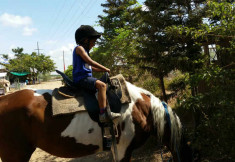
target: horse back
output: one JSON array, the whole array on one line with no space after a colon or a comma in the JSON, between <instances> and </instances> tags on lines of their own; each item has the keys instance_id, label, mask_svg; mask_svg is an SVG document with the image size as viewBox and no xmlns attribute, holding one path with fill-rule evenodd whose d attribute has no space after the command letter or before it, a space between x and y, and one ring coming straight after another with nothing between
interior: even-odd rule
<instances>
[{"instance_id":1,"label":"horse back","mask_svg":"<svg viewBox=\"0 0 235 162\"><path fill-rule=\"evenodd\" d=\"M32 133L31 129L32 125L32 121L36 118L40 119L39 111L42 115L45 109L46 102L43 98L43 96L34 96L34 92L31 90L23 90L4 96L0 97L0 157L11 157L8 150L10 150L13 154L17 155L22 154L19 152L32 152L35 148L29 143L33 140L32 137Z\"/></svg>"},{"instance_id":2,"label":"horse back","mask_svg":"<svg viewBox=\"0 0 235 162\"><path fill-rule=\"evenodd\" d=\"M44 116L39 114L44 114L44 111L46 107L47 103L43 98L43 96L34 96L34 91L30 90L23 90L4 96L0 97L0 134L2 134L5 132L9 130L13 131L12 133L17 130L23 130L26 128L24 127L29 127L31 120L36 117L36 118L40 119L40 115L42 119L43 117Z\"/></svg>"},{"instance_id":3,"label":"horse back","mask_svg":"<svg viewBox=\"0 0 235 162\"><path fill-rule=\"evenodd\" d=\"M20 109L28 108L32 107L32 106L37 99L36 95L35 97L34 95L34 91L30 90L23 90L4 96L0 97L0 115L2 114L16 111Z\"/></svg>"}]
</instances>

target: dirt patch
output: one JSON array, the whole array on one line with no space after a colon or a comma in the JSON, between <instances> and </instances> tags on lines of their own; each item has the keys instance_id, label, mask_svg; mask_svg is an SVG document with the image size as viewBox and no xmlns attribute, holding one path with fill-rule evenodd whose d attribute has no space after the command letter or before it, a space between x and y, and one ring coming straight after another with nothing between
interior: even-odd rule
<instances>
[{"instance_id":1,"label":"dirt patch","mask_svg":"<svg viewBox=\"0 0 235 162\"><path fill-rule=\"evenodd\" d=\"M24 88L24 89L28 88L37 89L52 89L57 88L61 86L62 86L62 81L53 81L49 82L43 82L39 84L30 85L26 85Z\"/></svg>"},{"instance_id":2,"label":"dirt patch","mask_svg":"<svg viewBox=\"0 0 235 162\"><path fill-rule=\"evenodd\" d=\"M36 149L36 150L33 154L30 160L30 162L42 162L40 161L47 162L111 162L112 160L112 156L111 152L103 152L92 155L90 155L85 157L70 159L72 158L62 158L51 155L47 153L40 149ZM171 155L165 148L161 149L159 145L150 138L145 145L138 149L133 152L132 161L133 162L151 162L162 161L161 154L162 152L163 160L164 161L165 161L169 160Z\"/></svg>"}]
</instances>

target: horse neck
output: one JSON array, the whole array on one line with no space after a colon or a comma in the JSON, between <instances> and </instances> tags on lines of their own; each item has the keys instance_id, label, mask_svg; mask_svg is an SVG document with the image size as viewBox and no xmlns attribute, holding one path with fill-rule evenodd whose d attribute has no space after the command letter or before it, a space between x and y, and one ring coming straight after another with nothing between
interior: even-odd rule
<instances>
[{"instance_id":1,"label":"horse neck","mask_svg":"<svg viewBox=\"0 0 235 162\"><path fill-rule=\"evenodd\" d=\"M126 82L127 84L128 90L130 94L131 98L131 100L135 103L138 99L145 100L143 96L143 93L146 97L147 95L150 99L150 103L151 113L153 118L154 132L157 133L158 136L161 140L164 135L165 129L167 129L166 124L168 123L169 126L169 124L167 120L166 117L166 112L162 103L159 98L155 97L153 94L148 91L141 88L135 86L128 82ZM180 121L178 117L172 110L168 105L168 110L170 118L170 131L169 129L171 136L171 143L175 145L177 142L178 144L181 137L181 132L182 126Z\"/></svg>"},{"instance_id":2,"label":"horse neck","mask_svg":"<svg viewBox=\"0 0 235 162\"><path fill-rule=\"evenodd\" d=\"M145 111L147 108L150 113L148 113L151 117L152 119L151 123L147 123L152 125L152 129L151 132L155 132L160 139L162 139L164 133L165 117L165 112L163 107L161 101L148 91L141 88L135 86L128 82L125 83L127 83L127 87L133 104L136 105L136 104L141 105L137 103L139 102L146 103L142 109L144 111ZM130 111L132 111L133 107L129 107ZM142 114L142 115L146 115L147 113ZM141 109L142 108L139 108L137 109ZM147 117L145 116L146 118L147 120ZM145 121L144 121L142 122L147 122Z\"/></svg>"},{"instance_id":3,"label":"horse neck","mask_svg":"<svg viewBox=\"0 0 235 162\"><path fill-rule=\"evenodd\" d=\"M142 113L142 119L144 119L143 114L146 118L146 121L142 122L136 122L138 123L142 123L138 125L140 125L140 128L144 122L145 125L146 123L151 125L151 126L147 128L151 128L151 130L147 129L147 132L149 132L156 137L162 141L162 143L168 147L172 153L175 160L177 162L181 153L181 134L182 128L181 123L178 117L172 110L169 106L168 109L169 114L170 118L170 121L168 121L166 116L166 112L163 105L161 101L152 94L149 92L145 90L135 86L127 82L127 85L128 89L132 102L126 110L122 109L125 114L132 113L132 115L125 115L127 116L131 116L136 119L133 115L133 113L136 109L137 113ZM150 111L148 118L146 116L147 113L144 112L146 109ZM144 106L141 111L140 105L142 104ZM149 123L149 122L149 117L150 115L151 123ZM145 105L142 103L146 103L146 105ZM139 108L135 108L135 106L137 107Z\"/></svg>"}]
</instances>

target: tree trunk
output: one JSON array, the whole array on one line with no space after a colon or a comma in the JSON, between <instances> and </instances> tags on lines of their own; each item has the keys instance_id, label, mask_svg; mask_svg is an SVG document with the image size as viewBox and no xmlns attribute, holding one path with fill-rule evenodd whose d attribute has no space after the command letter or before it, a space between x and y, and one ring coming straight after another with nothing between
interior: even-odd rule
<instances>
[{"instance_id":1,"label":"tree trunk","mask_svg":"<svg viewBox=\"0 0 235 162\"><path fill-rule=\"evenodd\" d=\"M209 51L208 44L206 44L202 47L204 47L204 51L205 55L206 55L208 56L207 67L210 63L210 55Z\"/></svg>"},{"instance_id":2,"label":"tree trunk","mask_svg":"<svg viewBox=\"0 0 235 162\"><path fill-rule=\"evenodd\" d=\"M159 79L160 79L161 88L163 96L163 100L167 103L167 98L165 90L164 79L163 75L160 75Z\"/></svg>"}]
</instances>

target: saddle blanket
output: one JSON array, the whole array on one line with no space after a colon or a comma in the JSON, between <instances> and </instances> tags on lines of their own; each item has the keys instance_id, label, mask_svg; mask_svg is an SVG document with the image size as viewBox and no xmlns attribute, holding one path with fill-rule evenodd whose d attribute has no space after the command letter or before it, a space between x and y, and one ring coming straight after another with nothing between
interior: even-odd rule
<instances>
[{"instance_id":1,"label":"saddle blanket","mask_svg":"<svg viewBox=\"0 0 235 162\"><path fill-rule=\"evenodd\" d=\"M62 95L58 92L58 88L57 88L53 90L52 97L52 109L53 115L64 114L68 113L72 113L80 111L86 111L83 97L69 98Z\"/></svg>"}]
</instances>

